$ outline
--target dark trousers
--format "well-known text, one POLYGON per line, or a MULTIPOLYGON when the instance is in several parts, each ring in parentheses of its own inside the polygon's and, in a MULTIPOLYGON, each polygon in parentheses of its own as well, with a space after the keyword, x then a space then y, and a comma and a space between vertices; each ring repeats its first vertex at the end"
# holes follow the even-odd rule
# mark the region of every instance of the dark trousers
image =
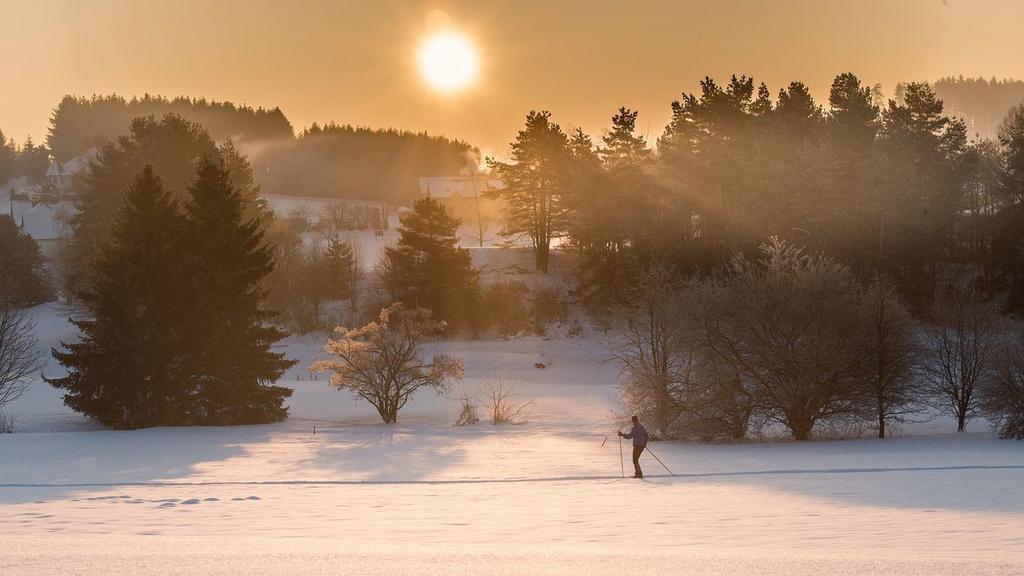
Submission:
POLYGON ((640 454, 644 451, 644 447, 637 446, 633 446, 633 450, 632 455, 635 472, 635 477, 643 477, 643 473, 640 466, 639 462, 640 454))

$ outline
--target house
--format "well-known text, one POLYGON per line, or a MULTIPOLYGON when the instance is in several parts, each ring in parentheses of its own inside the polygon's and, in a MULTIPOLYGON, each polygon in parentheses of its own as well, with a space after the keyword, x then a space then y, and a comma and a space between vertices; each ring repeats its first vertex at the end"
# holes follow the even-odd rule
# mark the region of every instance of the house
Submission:
POLYGON ((72 192, 75 175, 85 169, 88 165, 87 158, 83 156, 62 163, 55 159, 51 161, 51 163, 45 174, 44 187, 58 194, 67 194, 72 192))

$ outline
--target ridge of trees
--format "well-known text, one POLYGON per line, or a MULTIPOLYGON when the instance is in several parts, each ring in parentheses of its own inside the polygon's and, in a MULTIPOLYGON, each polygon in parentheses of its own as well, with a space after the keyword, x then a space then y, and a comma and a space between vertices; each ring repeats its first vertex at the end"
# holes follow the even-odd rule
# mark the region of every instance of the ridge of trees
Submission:
POLYGON ((65 96, 52 113, 46 144, 59 161, 66 161, 82 154, 93 147, 100 147, 128 132, 133 121, 140 117, 161 117, 167 114, 174 114, 201 126, 218 142, 231 138, 239 142, 247 142, 292 137, 293 127, 279 108, 264 109, 198 98, 179 97, 171 98, 149 94, 129 99, 113 94, 87 97, 65 96))

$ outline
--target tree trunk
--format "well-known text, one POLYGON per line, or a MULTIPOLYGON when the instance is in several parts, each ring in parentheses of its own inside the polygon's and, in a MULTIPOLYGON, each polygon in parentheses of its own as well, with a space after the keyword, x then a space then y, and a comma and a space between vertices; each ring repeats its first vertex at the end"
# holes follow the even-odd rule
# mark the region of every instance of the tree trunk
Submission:
POLYGON ((549 253, 550 249, 548 245, 544 244, 537 245, 536 254, 536 269, 546 274, 548 273, 549 253))
POLYGON ((878 422, 878 438, 883 439, 885 438, 885 433, 886 421, 885 416, 884 403, 879 396, 877 408, 878 422))

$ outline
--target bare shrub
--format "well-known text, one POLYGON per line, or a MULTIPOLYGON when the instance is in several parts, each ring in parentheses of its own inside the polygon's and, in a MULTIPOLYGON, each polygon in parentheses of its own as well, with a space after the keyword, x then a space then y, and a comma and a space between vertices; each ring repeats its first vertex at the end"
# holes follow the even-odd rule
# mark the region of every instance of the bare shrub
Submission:
POLYGON ((539 335, 544 335, 548 325, 558 322, 564 322, 568 315, 568 305, 559 290, 553 287, 536 287, 530 296, 529 307, 530 316, 533 323, 534 332, 539 335))
POLYGON ((331 372, 330 383, 340 390, 349 390, 375 407, 385 423, 395 423, 400 410, 419 388, 428 387, 440 393, 446 390, 451 380, 462 380, 464 364, 460 358, 438 353, 428 362, 420 358, 421 347, 429 335, 443 330, 444 324, 432 320, 430 311, 420 308, 406 310, 400 302, 380 311, 379 320, 356 329, 336 328, 337 337, 329 340, 324 350, 338 359, 315 362, 310 369, 319 372, 331 372))
POLYGON ((914 322, 899 296, 892 287, 879 280, 870 286, 865 292, 862 305, 865 332, 863 344, 869 368, 867 383, 868 391, 873 403, 879 438, 886 438, 887 424, 913 421, 914 417, 924 413, 923 398, 925 391, 916 377, 915 369, 921 357, 920 347, 914 336, 914 322))
POLYGON ((998 312, 993 303, 985 301, 977 291, 965 284, 947 286, 936 298, 931 311, 931 326, 928 332, 928 355, 922 365, 929 402, 932 407, 955 418, 958 431, 964 431, 968 421, 979 412, 980 404, 979 386, 990 373, 998 340, 998 312))
POLYGON ((9 434, 14 433, 15 423, 15 417, 0 412, 0 434, 9 434))
POLYGON ((460 411, 454 425, 459 427, 476 424, 480 421, 478 414, 474 395, 470 395, 464 388, 459 394, 458 399, 460 406, 460 411))
POLYGON ((685 391, 692 359, 685 341, 681 317, 682 287, 675 279, 672 270, 658 264, 653 264, 640 272, 635 283, 628 292, 625 304, 619 315, 622 326, 620 339, 612 342, 610 348, 611 356, 620 363, 620 395, 628 410, 648 422, 654 422, 655 436, 666 436, 672 424, 682 411, 681 399, 685 391))
POLYGON ((34 330, 34 324, 26 312, 9 307, 0 307, 0 407, 18 398, 28 389, 33 374, 41 370, 44 361, 38 351, 34 330))
POLYGON ((481 299, 482 312, 485 316, 485 324, 493 328, 500 337, 509 337, 517 334, 528 327, 529 312, 526 305, 525 299, 528 289, 522 282, 512 281, 499 281, 484 287, 481 299))
POLYGON ((492 424, 524 424, 528 422, 535 404, 535 399, 521 401, 514 399, 514 389, 511 385, 507 385, 502 378, 495 381, 488 381, 485 385, 488 401, 488 409, 491 415, 492 424))

